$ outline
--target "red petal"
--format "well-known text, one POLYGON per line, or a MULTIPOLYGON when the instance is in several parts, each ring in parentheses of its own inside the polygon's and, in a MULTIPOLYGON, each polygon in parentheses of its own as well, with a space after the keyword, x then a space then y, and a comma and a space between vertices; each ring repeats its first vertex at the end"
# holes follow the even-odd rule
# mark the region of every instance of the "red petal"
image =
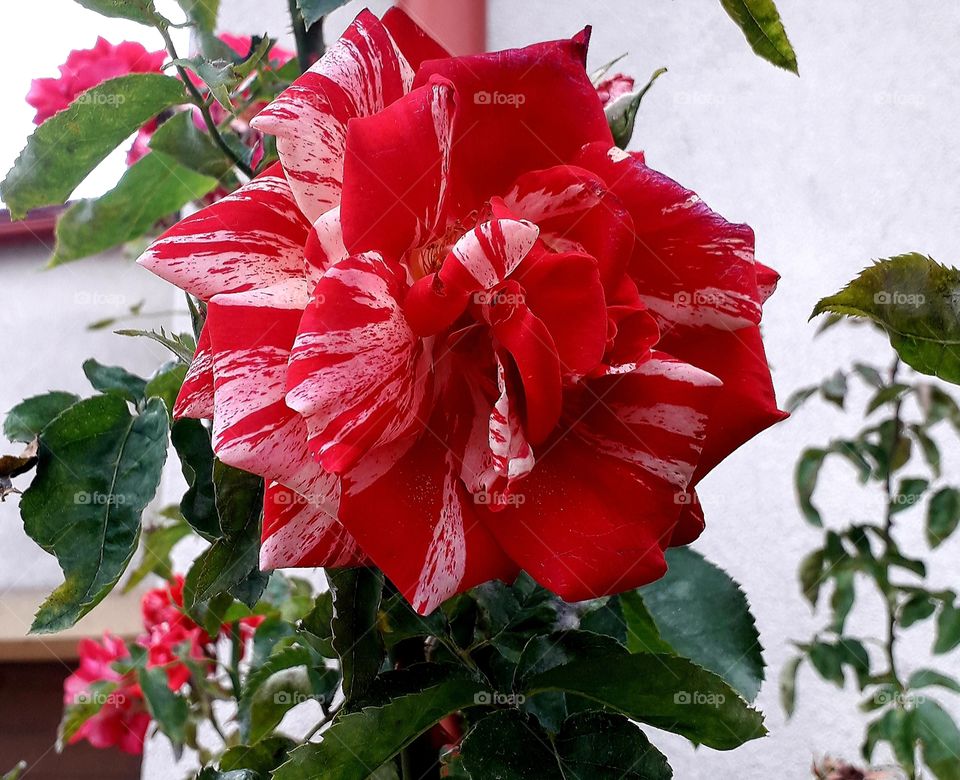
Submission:
POLYGON ((453 168, 457 213, 463 214, 480 207, 491 196, 504 194, 520 174, 531 169, 546 168, 571 159, 583 144, 595 141, 613 144, 598 95, 584 69, 588 35, 582 34, 573 39, 541 43, 521 49, 424 62, 417 74, 415 86, 427 84, 433 76, 442 76, 454 84, 461 102, 454 124, 453 168))
POLYGON ((518 570, 505 556, 476 517, 473 503, 459 479, 460 466, 452 452, 429 431, 388 473, 370 485, 359 488, 351 484, 351 475, 345 476, 339 517, 377 566, 381 569, 419 613, 428 614, 448 598, 490 579, 512 580, 518 570), (385 533, 385 523, 389 523, 389 533, 385 533))
POLYGON ((399 7, 393 6, 382 16, 382 22, 399 48, 401 53, 415 73, 424 60, 446 58, 451 56, 445 49, 422 29, 399 7))
POLYGON ((274 165, 232 194, 177 223, 154 242, 137 261, 165 280, 204 300, 208 300, 217 294, 237 292, 264 287, 303 276, 303 248, 310 226, 303 218, 278 165, 274 165))
POLYGON ((337 519, 325 510, 310 503, 301 496, 277 483, 272 483, 266 489, 264 500, 264 513, 260 565, 264 571, 288 567, 340 567, 365 565, 368 561, 356 542, 337 519))
POLYGON ((330 45, 325 55, 256 117, 251 124, 261 131, 277 136, 277 149, 297 200, 307 218, 312 222, 339 202, 343 172, 343 156, 347 122, 353 118, 375 114, 410 90, 413 73, 410 66, 399 53, 385 27, 372 13, 363 10, 338 41, 330 45))
POLYGON ((184 417, 200 419, 209 419, 213 417, 214 409, 214 392, 213 359, 211 348, 209 327, 205 323, 199 337, 196 350, 174 405, 174 418, 184 417))
POLYGON ((310 446, 326 470, 340 475, 368 451, 421 431, 425 406, 429 399, 431 360, 429 348, 409 329, 400 304, 406 290, 405 269, 372 253, 348 258, 328 270, 321 279, 303 315, 291 357, 287 381, 287 404, 305 418, 310 434, 310 446))
POLYGON ((398 260, 407 249, 427 243, 439 228, 445 228, 448 211, 448 177, 450 170, 451 124, 457 105, 453 89, 440 79, 406 96, 376 115, 351 121, 348 127, 344 167, 344 187, 341 212, 344 242, 349 252, 378 251, 398 260))

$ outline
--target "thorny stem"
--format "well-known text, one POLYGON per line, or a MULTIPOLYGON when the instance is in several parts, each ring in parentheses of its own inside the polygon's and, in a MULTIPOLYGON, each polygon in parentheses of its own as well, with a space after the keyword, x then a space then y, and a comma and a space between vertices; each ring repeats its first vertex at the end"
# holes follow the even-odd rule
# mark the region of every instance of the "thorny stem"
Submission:
MULTIPOLYGON (((210 112, 208 103, 182 66, 175 64, 174 66, 200 112, 211 138, 221 151, 232 161, 235 166, 249 178, 253 178, 254 172, 246 162, 242 160, 232 148, 227 144, 210 112)), ((179 58, 175 46, 169 32, 167 23, 161 22, 156 26, 164 41, 166 50, 175 63, 179 58)))

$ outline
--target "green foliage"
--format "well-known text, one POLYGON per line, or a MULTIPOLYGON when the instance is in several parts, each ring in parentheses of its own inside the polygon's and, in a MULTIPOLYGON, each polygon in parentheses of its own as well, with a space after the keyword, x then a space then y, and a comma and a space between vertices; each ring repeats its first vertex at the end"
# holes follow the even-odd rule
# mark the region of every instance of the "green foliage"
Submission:
MULTIPOLYGON (((836 373, 826 382, 803 389, 795 395, 801 402, 818 394, 843 409, 850 376, 861 379, 870 395, 864 407, 864 419, 883 412, 880 422, 867 421, 856 436, 805 450, 796 467, 797 500, 802 514, 812 525, 823 528, 825 521, 812 501, 822 465, 828 457, 839 455, 855 467, 859 481, 882 494, 885 500, 881 519, 823 531, 824 543, 805 557, 798 571, 803 594, 816 611, 824 587, 832 587, 829 623, 809 641, 796 643, 800 653, 789 661, 781 676, 781 703, 789 716, 795 709, 798 670, 805 661, 824 679, 841 688, 852 682, 867 695, 860 708, 879 715, 867 726, 862 754, 869 762, 878 743, 887 743, 907 776, 915 777, 922 760, 935 778, 956 778, 960 737, 949 714, 917 689, 938 687, 957 692, 960 686, 954 679, 934 669, 920 669, 904 679, 897 660, 899 638, 904 631, 937 617, 934 653, 948 653, 960 645, 960 614, 953 591, 933 590, 926 585, 926 562, 899 549, 894 532, 897 522, 914 522, 926 503, 926 536, 933 549, 952 535, 960 522, 960 491, 941 483, 940 424, 947 420, 957 433, 957 404, 943 388, 902 372, 899 359, 886 374, 863 363, 836 373), (878 637, 854 638, 844 632, 862 586, 871 584, 886 605, 887 623, 878 637), (911 461, 915 443, 930 475, 897 476, 911 461), (872 659, 865 646, 872 641, 884 650, 872 659)), ((845 306, 886 289, 890 300, 878 298, 878 306, 887 306, 903 289, 882 284, 866 271, 867 284, 854 284, 822 308, 836 311, 845 306)))
POLYGON ((345 5, 348 0, 297 0, 297 6, 302 15, 306 29, 310 28, 324 17, 341 6, 345 5))
POLYGON ((193 112, 180 112, 163 123, 150 138, 150 147, 153 151, 173 160, 180 166, 203 176, 218 179, 226 174, 232 167, 232 163, 214 143, 208 134, 197 127, 193 112))
POLYGON ((42 429, 61 413, 79 401, 79 397, 71 393, 54 391, 42 395, 29 398, 16 405, 8 413, 4 422, 3 431, 7 439, 13 442, 29 443, 39 435, 42 429))
POLYGON ((343 677, 343 688, 348 700, 357 697, 367 689, 377 675, 384 658, 384 649, 377 626, 377 617, 383 590, 383 575, 376 570, 364 568, 327 570, 327 577, 332 597, 332 616, 333 646, 340 660, 343 677))
POLYGON ((658 78, 667 72, 667 68, 659 68, 654 72, 646 85, 639 90, 621 96, 605 107, 605 112, 616 146, 622 149, 626 149, 630 142, 634 133, 636 119, 642 100, 658 78))
POLYGON ((149 26, 157 26, 162 20, 155 7, 153 0, 76 0, 81 6, 105 16, 130 20, 149 26))
POLYGON ((243 80, 249 76, 265 59, 274 42, 268 38, 255 38, 251 51, 241 62, 235 62, 231 59, 218 59, 212 61, 202 56, 177 59, 173 64, 192 71, 200 78, 216 100, 228 111, 234 110, 230 95, 243 80))
POLYGON ((764 59, 779 67, 798 74, 797 58, 784 29, 779 13, 773 0, 721 0, 721 4, 728 14, 741 29, 754 52, 764 59))
POLYGON ((167 415, 162 402, 156 399, 146 402, 140 412, 132 414, 125 400, 115 395, 104 395, 81 401, 64 411, 41 431, 37 475, 20 502, 25 530, 35 542, 57 557, 67 579, 38 610, 31 631, 41 633, 58 631, 71 626, 92 608, 113 588, 137 548, 142 510, 155 494, 166 455, 167 415))
POLYGON ((177 79, 158 74, 131 74, 103 82, 78 96, 68 108, 56 114, 35 130, 14 165, 0 185, 0 192, 14 219, 22 218, 32 208, 64 202, 74 190, 99 163, 143 124, 164 110, 186 101, 183 83, 177 79))
POLYGON ((56 228, 56 247, 49 265, 54 266, 80 259, 145 235, 159 220, 179 210, 190 201, 201 198, 216 186, 216 179, 195 172, 181 165, 174 159, 153 151, 127 169, 116 186, 100 198, 79 200, 71 205, 58 220, 56 228))
POLYGON ((960 284, 960 273, 918 253, 910 253, 882 260, 865 270, 841 291, 818 302, 812 316, 827 312, 848 316, 870 318, 887 332, 892 346, 906 363, 919 372, 939 377, 955 384, 960 383, 960 319, 957 314, 956 301, 960 284))
POLYGON ((215 28, 219 10, 220 0, 177 0, 191 22, 203 31, 212 32, 215 28))

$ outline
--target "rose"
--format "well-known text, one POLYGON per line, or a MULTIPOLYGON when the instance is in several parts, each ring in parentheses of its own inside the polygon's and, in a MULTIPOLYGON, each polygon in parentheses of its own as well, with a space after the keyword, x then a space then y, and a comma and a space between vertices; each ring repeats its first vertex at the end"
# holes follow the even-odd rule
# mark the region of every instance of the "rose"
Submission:
POLYGON ((598 83, 596 87, 597 93, 603 106, 605 107, 612 103, 618 98, 634 91, 635 84, 635 80, 631 77, 618 73, 598 83))
POLYGON ((280 161, 232 196, 176 225, 146 252, 139 262, 208 303, 208 316, 175 412, 180 416, 213 417, 214 448, 222 461, 267 478, 262 567, 376 564, 424 614, 452 595, 491 578, 511 579, 520 568, 569 601, 631 589, 664 574, 664 548, 696 539, 704 524, 693 487, 713 466, 750 437, 779 419, 758 327, 762 303, 775 287, 777 274, 754 261, 752 230, 726 221, 676 183, 645 165, 643 155, 614 149, 600 100, 584 69, 589 34, 492 55, 451 59, 395 8, 380 21, 364 11, 325 56, 255 119, 253 125, 276 136, 280 161), (471 99, 481 92, 525 97, 509 105, 471 99), (520 494, 524 501, 478 502, 474 496, 520 494), (678 307, 675 294, 692 289, 709 293, 678 307))
POLYGON ((90 700, 100 705, 99 710, 85 721, 69 738, 70 745, 85 739, 96 748, 118 747, 126 753, 142 754, 144 739, 150 720, 141 691, 132 674, 122 675, 112 667, 114 662, 130 657, 123 639, 105 633, 102 644, 90 639, 81 640, 78 647, 79 668, 64 681, 64 701, 68 708, 90 700), (95 685, 99 683, 115 683, 115 688, 108 694, 96 699, 95 685))

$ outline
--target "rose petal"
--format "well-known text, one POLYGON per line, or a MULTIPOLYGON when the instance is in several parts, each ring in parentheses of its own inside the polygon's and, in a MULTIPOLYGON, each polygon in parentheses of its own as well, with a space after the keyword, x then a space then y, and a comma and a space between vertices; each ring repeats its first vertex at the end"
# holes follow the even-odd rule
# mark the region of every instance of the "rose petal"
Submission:
POLYGON ((199 419, 209 419, 213 417, 214 409, 214 392, 213 357, 211 348, 209 327, 205 324, 201 330, 194 356, 186 374, 174 406, 174 418, 184 417, 199 419))

